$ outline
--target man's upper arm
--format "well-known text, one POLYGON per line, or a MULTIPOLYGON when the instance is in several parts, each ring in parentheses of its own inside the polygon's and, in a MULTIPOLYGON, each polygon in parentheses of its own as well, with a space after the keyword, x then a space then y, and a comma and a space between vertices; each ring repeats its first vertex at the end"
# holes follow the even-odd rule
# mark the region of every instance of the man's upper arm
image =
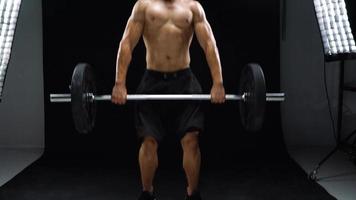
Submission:
POLYGON ((129 18, 123 35, 122 42, 125 42, 129 44, 131 49, 135 47, 139 40, 142 35, 144 27, 145 19, 145 14, 146 4, 145 0, 141 0, 137 1, 132 11, 130 18, 129 18))
POLYGON ((208 49, 207 48, 210 44, 215 45, 215 39, 210 25, 206 18, 205 12, 203 8, 199 2, 193 0, 192 5, 192 10, 194 18, 194 28, 197 39, 198 39, 199 43, 204 50, 208 49))

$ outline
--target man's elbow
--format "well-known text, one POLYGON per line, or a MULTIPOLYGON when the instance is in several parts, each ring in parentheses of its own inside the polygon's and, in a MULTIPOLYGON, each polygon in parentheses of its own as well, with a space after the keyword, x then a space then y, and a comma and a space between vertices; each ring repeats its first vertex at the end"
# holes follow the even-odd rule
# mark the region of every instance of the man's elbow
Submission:
POLYGON ((129 40, 125 39, 123 39, 120 43, 119 47, 119 51, 121 52, 130 53, 132 52, 132 45, 131 45, 129 40))
POLYGON ((217 51, 217 46, 215 41, 210 41, 206 42, 206 43, 204 47, 204 50, 207 54, 217 51))

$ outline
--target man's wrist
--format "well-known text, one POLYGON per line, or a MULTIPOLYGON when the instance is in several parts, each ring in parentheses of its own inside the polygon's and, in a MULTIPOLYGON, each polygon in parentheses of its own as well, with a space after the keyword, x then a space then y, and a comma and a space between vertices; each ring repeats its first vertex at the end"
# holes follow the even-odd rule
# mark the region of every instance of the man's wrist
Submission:
POLYGON ((223 81, 213 81, 213 85, 220 86, 224 85, 223 84, 223 81))
POLYGON ((125 81, 115 81, 115 85, 118 86, 125 86, 126 85, 125 81))

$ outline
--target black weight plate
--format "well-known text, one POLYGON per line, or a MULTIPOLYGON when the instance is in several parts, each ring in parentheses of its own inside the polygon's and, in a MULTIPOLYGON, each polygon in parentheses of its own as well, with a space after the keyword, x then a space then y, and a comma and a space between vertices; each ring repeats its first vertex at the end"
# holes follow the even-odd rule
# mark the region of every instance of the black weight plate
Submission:
POLYGON ((239 94, 247 93, 246 101, 239 101, 240 115, 241 121, 243 126, 246 131, 251 132, 256 132, 260 130, 263 125, 265 108, 266 98, 266 86, 264 74, 262 69, 260 65, 254 63, 250 63, 245 66, 241 72, 239 86, 239 94))
POLYGON ((78 132, 85 134, 91 132, 94 127, 95 123, 96 111, 96 105, 95 101, 91 102, 86 94, 90 93, 96 95, 96 90, 95 79, 94 74, 90 65, 86 63, 79 63, 75 68, 72 76, 71 87, 71 97, 72 113, 75 127, 78 132))

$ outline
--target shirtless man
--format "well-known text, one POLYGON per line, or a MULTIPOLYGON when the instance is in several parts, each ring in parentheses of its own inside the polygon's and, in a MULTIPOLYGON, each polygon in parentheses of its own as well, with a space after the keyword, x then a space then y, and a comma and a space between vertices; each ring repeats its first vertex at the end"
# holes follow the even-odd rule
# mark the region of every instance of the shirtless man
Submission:
MULTIPOLYGON (((220 60, 214 36, 203 9, 200 3, 194 0, 137 0, 129 19, 118 50, 115 85, 112 94, 112 102, 121 105, 125 104, 127 95, 126 84, 126 76, 134 48, 142 35, 147 50, 146 59, 147 64, 145 73, 138 88, 136 93, 147 94, 178 94, 201 93, 201 86, 190 69, 190 57, 189 50, 194 32, 206 56, 206 59, 210 69, 213 83, 211 91, 212 103, 225 103, 225 93, 220 60)), ((198 102, 139 102, 135 103, 135 120, 138 136, 142 142, 139 152, 139 161, 143 191, 140 196, 140 200, 155 200, 153 181, 158 164, 157 149, 159 144, 167 132, 174 132, 180 140, 183 150, 183 167, 185 171, 188 184, 187 189, 186 200, 201 199, 198 188, 201 157, 198 141, 198 136, 203 130, 203 124, 204 116, 198 102)))

